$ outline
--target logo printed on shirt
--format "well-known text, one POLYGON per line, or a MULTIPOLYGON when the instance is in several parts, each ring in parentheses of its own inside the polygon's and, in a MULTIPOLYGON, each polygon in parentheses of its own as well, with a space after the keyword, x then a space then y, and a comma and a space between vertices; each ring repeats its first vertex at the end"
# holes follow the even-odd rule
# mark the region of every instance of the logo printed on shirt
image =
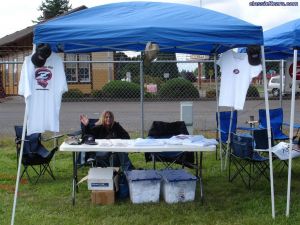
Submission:
POLYGON ((234 69, 233 72, 235 74, 239 74, 240 73, 239 69, 234 69))
POLYGON ((46 88, 48 84, 48 81, 51 80, 52 76, 52 74, 50 70, 44 67, 40 68, 38 68, 35 72, 35 78, 37 81, 38 85, 43 86, 41 87, 46 88))

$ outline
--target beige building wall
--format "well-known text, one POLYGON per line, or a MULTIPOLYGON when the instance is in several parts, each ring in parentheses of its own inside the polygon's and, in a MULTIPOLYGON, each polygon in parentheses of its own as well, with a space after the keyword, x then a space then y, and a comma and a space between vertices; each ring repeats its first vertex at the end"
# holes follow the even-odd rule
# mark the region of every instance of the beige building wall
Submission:
MULTIPOLYGON (((92 86, 93 90, 100 90, 105 84, 114 79, 113 63, 93 63, 92 66, 92 86)), ((92 60, 95 61, 113 61, 113 52, 102 52, 100 53, 93 53, 92 56, 92 60)))
MULTIPOLYGON (((24 62, 24 57, 31 54, 31 51, 12 53, 5 57, 0 59, 1 61, 16 62, 16 64, 1 64, 2 77, 3 83, 3 87, 5 91, 6 95, 18 95, 18 86, 22 65, 23 60, 24 62), (18 64, 17 62, 22 62, 18 64)), ((68 89, 78 89, 86 94, 90 94, 92 90, 100 90, 105 84, 114 79, 113 63, 91 63, 91 83, 75 83, 77 84, 68 83, 68 89)), ((100 53, 92 53, 92 61, 113 61, 113 52, 102 52, 100 53)), ((64 54, 59 55, 63 58, 64 54)))

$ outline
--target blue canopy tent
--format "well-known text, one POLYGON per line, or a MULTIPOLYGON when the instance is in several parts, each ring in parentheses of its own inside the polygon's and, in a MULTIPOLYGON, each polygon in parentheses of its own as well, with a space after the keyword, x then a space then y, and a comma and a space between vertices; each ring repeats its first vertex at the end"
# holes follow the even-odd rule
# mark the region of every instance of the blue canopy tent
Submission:
MULTIPOLYGON (((263 45, 262 30, 261 26, 256 26, 236 18, 207 9, 186 5, 169 3, 147 2, 127 2, 104 5, 84 10, 37 25, 34 32, 34 41, 36 44, 41 43, 51 43, 53 51, 76 52, 113 51, 143 51, 147 42, 150 41, 158 44, 161 52, 168 52, 210 55, 224 52, 229 49, 251 45, 263 45)), ((222 166, 222 155, 220 155, 222 166)))
POLYGON ((300 18, 295 20, 291 21, 264 32, 265 44, 266 48, 266 52, 270 58, 277 58, 284 59, 289 58, 293 55, 293 68, 292 85, 291 108, 290 122, 289 141, 290 145, 289 146, 290 151, 289 152, 288 179, 287 193, 287 197, 286 216, 289 216, 290 206, 290 200, 291 178, 291 173, 292 161, 291 152, 293 144, 294 118, 295 98, 296 82, 297 62, 297 58, 298 52, 297 52, 300 48, 300 18))
MULTIPOLYGON (((207 9, 182 4, 151 2, 125 2, 99 6, 83 10, 67 15, 55 18, 43 23, 38 24, 35 28, 34 33, 34 44, 45 43, 50 44, 53 51, 58 52, 77 53, 103 51, 143 51, 148 41, 150 41, 158 44, 161 52, 169 52, 210 55, 214 54, 215 58, 217 54, 224 52, 229 49, 251 45, 263 45, 263 36, 262 27, 254 25, 233 17, 207 9)), ((273 186, 273 174, 271 180, 272 216, 275 218, 273 186)), ((266 109, 269 108, 267 92, 265 92, 266 109)), ((266 79, 265 65, 263 56, 263 67, 264 79, 266 79)), ((141 107, 143 113, 143 106, 142 102, 143 94, 141 94, 141 107)), ((141 71, 141 83, 143 83, 143 76, 141 71)), ((24 124, 26 120, 26 111, 25 109, 24 124)), ((143 85, 141 85, 141 93, 143 93, 143 85)), ((264 48, 261 47, 263 55, 264 57, 264 48)), ((217 74, 216 69, 215 65, 215 74, 217 74)), ((268 90, 265 84, 265 90, 268 90)), ((267 127, 270 129, 270 123, 267 127)))
POLYGON ((293 50, 295 49, 299 49, 300 45, 300 19, 298 19, 286 23, 264 32, 264 41, 266 57, 272 59, 285 59, 291 57, 293 57, 293 50))
POLYGON ((169 3, 147 2, 124 2, 99 6, 83 10, 61 17, 56 18, 44 23, 38 24, 34 31, 34 43, 48 43, 52 45, 53 50, 57 51, 61 50, 65 52, 89 52, 113 50, 122 51, 126 50, 139 51, 144 50, 147 42, 151 41, 159 44, 161 51, 168 52, 199 54, 204 54, 221 53, 229 49, 249 45, 263 45, 263 35, 261 26, 255 26, 246 22, 230 16, 207 9, 186 5, 169 3))

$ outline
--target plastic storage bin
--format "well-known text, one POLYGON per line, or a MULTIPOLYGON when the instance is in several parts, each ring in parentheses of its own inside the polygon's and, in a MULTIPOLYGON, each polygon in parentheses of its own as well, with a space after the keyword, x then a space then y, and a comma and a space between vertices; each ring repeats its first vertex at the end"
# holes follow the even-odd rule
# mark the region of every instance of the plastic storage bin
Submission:
POLYGON ((193 201, 195 197, 195 193, 197 177, 192 175, 188 173, 184 170, 174 170, 168 169, 170 170, 164 170, 160 171, 160 174, 162 178, 161 190, 163 198, 167 203, 173 203, 182 202, 193 201))
POLYGON ((159 201, 160 191, 160 184, 161 178, 157 171, 153 170, 133 170, 131 171, 127 171, 125 172, 129 186, 130 200, 131 198, 132 203, 138 203, 157 202, 159 201))

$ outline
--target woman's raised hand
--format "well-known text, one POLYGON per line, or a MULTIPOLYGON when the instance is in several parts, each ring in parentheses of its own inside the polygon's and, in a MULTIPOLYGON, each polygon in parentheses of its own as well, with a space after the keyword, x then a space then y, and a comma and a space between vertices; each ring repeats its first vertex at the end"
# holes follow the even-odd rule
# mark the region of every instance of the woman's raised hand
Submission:
POLYGON ((80 122, 86 126, 88 125, 89 121, 88 117, 86 116, 88 115, 86 115, 82 114, 84 115, 80 115, 80 122))

